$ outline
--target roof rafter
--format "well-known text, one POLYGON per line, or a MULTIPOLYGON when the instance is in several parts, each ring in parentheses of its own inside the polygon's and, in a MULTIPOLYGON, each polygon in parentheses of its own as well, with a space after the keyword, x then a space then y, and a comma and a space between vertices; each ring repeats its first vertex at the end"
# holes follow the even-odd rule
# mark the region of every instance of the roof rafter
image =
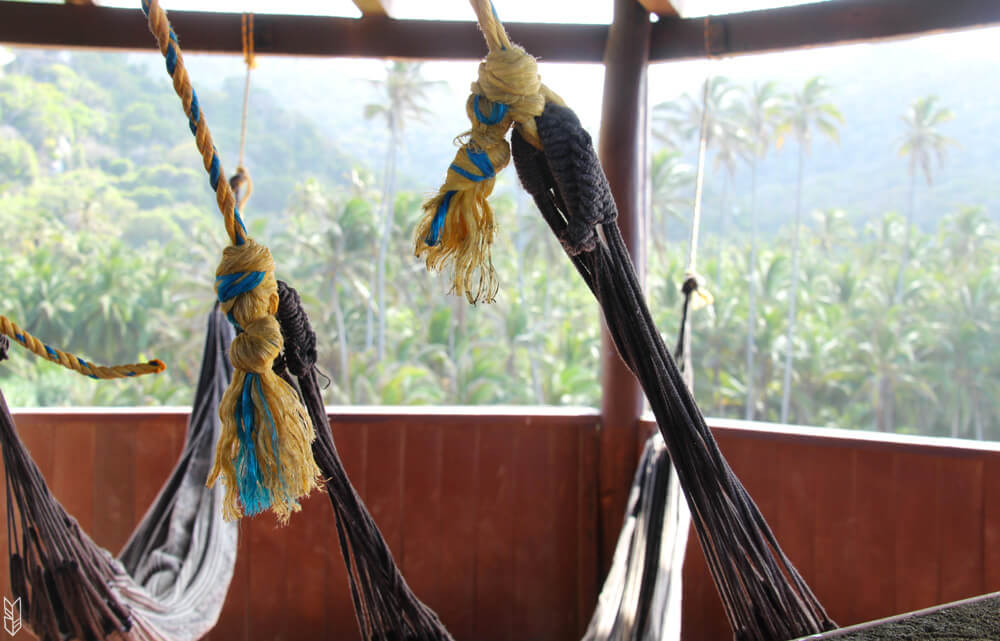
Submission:
POLYGON ((352 0, 365 17, 372 16, 392 17, 392 12, 393 0, 352 0))
MULTIPOLYGON (((734 55, 857 42, 1000 24, 1000 1, 987 0, 838 0, 827 2, 705 18, 662 17, 651 29, 650 62, 734 55)), ((475 23, 391 19, 375 14, 360 19, 307 16, 256 14, 255 19, 255 50, 258 55, 273 55, 460 60, 478 59, 487 52, 475 23)), ((0 43, 67 48, 154 50, 140 10, 0 0, 0 43)), ((544 61, 598 63, 603 62, 608 25, 507 23, 511 38, 544 61)), ((184 41, 185 51, 241 54, 240 13, 171 11, 171 20, 184 41)))

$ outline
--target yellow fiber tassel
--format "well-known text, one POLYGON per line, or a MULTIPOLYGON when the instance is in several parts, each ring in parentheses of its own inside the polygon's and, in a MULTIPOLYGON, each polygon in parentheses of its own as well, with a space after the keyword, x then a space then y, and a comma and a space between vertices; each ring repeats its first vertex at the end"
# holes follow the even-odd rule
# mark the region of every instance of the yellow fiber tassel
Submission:
POLYGON ((471 303, 495 301, 499 283, 490 257, 496 230, 493 214, 487 200, 494 186, 496 176, 510 161, 510 148, 505 138, 511 126, 517 126, 527 141, 540 148, 535 118, 542 113, 547 102, 562 104, 561 99, 541 83, 535 59, 510 41, 488 2, 472 2, 490 51, 479 67, 478 81, 473 84, 467 103, 467 114, 472 124, 465 143, 459 151, 439 192, 424 205, 424 215, 415 231, 415 255, 425 258, 427 268, 441 270, 453 264, 452 284, 454 293, 462 292, 471 303))
POLYGON ((496 173, 510 162, 510 148, 505 140, 501 139, 485 151, 474 149, 470 143, 463 146, 457 154, 439 194, 424 205, 425 214, 416 228, 416 256, 424 258, 429 269, 442 270, 449 263, 453 263, 452 283, 454 293, 464 292, 469 302, 494 302, 498 285, 491 257, 491 246, 494 240, 496 228, 493 212, 487 200, 494 186, 496 173))
POLYGON ((274 274, 274 264, 268 249, 247 238, 243 244, 226 247, 217 273, 216 288, 223 311, 241 332, 231 344, 230 358, 234 368, 233 380, 223 396, 219 410, 222 427, 213 468, 207 481, 210 488, 221 474, 225 484, 224 516, 229 521, 271 509, 282 524, 287 523, 291 513, 300 509, 298 499, 318 486, 320 472, 313 458, 311 444, 315 436, 309 417, 295 390, 272 371, 272 363, 284 347, 280 328, 274 316, 278 306, 277 285, 274 274))

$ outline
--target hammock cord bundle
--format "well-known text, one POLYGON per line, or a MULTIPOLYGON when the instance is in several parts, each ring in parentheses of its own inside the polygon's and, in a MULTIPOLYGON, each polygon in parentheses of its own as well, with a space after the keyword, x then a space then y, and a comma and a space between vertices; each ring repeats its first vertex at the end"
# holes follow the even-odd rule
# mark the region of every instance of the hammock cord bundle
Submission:
POLYGON ((279 281, 278 286, 280 301, 277 316, 284 339, 284 355, 274 363, 275 372, 290 384, 296 386, 309 413, 316 436, 312 445, 314 457, 320 468, 335 516, 338 541, 348 573, 354 607, 362 638, 368 641, 398 640, 403 641, 451 641, 451 637, 435 613, 417 598, 405 581, 383 536, 349 480, 334 444, 316 369, 316 338, 296 290, 279 281))
MULTIPOLYGON (((505 87, 505 96, 485 94, 492 102, 492 112, 502 112, 505 99, 516 101, 507 108, 521 117, 505 116, 489 131, 491 148, 503 149, 500 139, 513 124, 511 152, 520 180, 602 308, 606 324, 621 357, 637 377, 649 401, 691 511, 696 531, 737 641, 779 641, 824 631, 835 626, 782 550, 760 512, 723 457, 690 392, 654 324, 617 223, 617 207, 589 137, 572 111, 541 84, 530 55, 509 41, 489 0, 471 0, 490 51, 485 62, 480 65, 480 83, 487 76, 489 86, 505 87)), ((425 212, 435 214, 452 187, 472 188, 472 197, 459 197, 468 190, 455 192, 447 209, 443 226, 467 232, 461 221, 482 219, 487 191, 450 182, 464 147, 438 196, 425 205, 425 212)), ((690 277, 686 295, 689 303, 698 282, 690 277)), ((418 250, 420 237, 427 222, 426 217, 417 232, 418 250)), ((497 172, 505 163, 491 165, 497 172)), ((492 234, 492 219, 486 231, 492 234)))
POLYGON ((287 522, 293 512, 301 509, 297 500, 319 485, 319 471, 310 451, 314 435, 307 413, 294 389, 272 372, 272 364, 282 350, 282 336, 274 315, 279 306, 274 261, 268 249, 248 237, 230 181, 222 179, 224 172, 195 91, 187 73, 177 36, 158 0, 142 0, 142 8, 163 55, 175 90, 181 100, 230 239, 216 273, 215 288, 224 313, 239 332, 229 351, 235 374, 220 407, 222 427, 214 465, 208 479, 209 487, 222 476, 226 488, 225 517, 232 520, 272 510, 282 524, 287 522))
POLYGON ((589 137, 570 109, 550 104, 538 122, 543 152, 514 132, 513 155, 520 179, 600 305, 618 351, 642 385, 680 479, 700 541, 737 641, 778 641, 820 632, 836 627, 782 550, 755 504, 725 460, 653 322, 616 221, 617 210, 589 137), (602 240, 589 249, 576 244, 568 232, 572 226, 587 226, 602 240))

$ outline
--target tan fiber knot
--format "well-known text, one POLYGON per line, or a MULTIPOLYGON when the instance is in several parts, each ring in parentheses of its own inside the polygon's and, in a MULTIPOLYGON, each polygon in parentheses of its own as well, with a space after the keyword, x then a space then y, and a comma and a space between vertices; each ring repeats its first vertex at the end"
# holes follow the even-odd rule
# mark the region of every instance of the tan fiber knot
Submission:
POLYGON ((232 365, 236 368, 247 372, 262 373, 270 369, 273 362, 281 352, 283 345, 283 341, 279 324, 274 316, 269 315, 251 321, 243 326, 244 331, 235 338, 230 347, 230 357, 232 365))
POLYGON ((545 101, 540 92, 542 84, 536 60, 517 44, 506 49, 491 51, 479 66, 478 81, 472 85, 472 93, 482 95, 491 101, 506 104, 510 107, 514 120, 520 122, 539 115, 543 112, 545 101))
POLYGON ((218 289, 220 277, 236 274, 244 274, 243 278, 253 278, 255 272, 264 272, 263 280, 254 288, 230 300, 220 300, 222 311, 231 315, 232 320, 239 326, 243 328, 252 321, 263 316, 274 315, 277 311, 279 300, 275 275, 275 265, 268 247, 256 243, 252 238, 247 238, 243 245, 229 245, 224 249, 222 259, 216 271, 218 289))

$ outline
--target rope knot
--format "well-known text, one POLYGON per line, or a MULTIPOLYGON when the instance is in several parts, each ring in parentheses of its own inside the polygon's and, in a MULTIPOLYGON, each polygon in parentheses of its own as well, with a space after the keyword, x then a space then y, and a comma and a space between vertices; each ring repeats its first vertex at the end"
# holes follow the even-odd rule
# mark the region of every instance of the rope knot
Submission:
POLYGON ((247 372, 262 373, 271 368, 271 365, 281 352, 283 345, 283 340, 277 319, 273 316, 265 316, 251 321, 243 326, 243 331, 233 341, 230 347, 230 358, 232 365, 236 368, 247 372))
POLYGON ((714 298, 709 291, 701 287, 700 278, 698 274, 690 270, 686 272, 685 277, 681 290, 685 297, 689 297, 691 301, 691 309, 698 310, 710 306, 714 303, 714 298))
POLYGON ((541 114, 544 109, 545 99, 541 92, 542 85, 536 59, 518 45, 512 45, 505 49, 492 50, 479 66, 477 82, 472 84, 472 93, 482 95, 492 102, 508 105, 514 120, 522 123, 541 114))
POLYGON ((214 465, 208 481, 210 486, 221 476, 225 479, 226 491, 224 514, 227 519, 236 519, 245 514, 253 515, 271 508, 283 524, 299 507, 298 498, 309 493, 318 484, 319 470, 312 456, 311 444, 315 436, 307 414, 295 390, 273 372, 273 363, 281 354, 284 344, 280 326, 276 316, 280 303, 273 259, 267 248, 247 237, 242 244, 227 246, 217 271, 216 289, 221 308, 233 324, 242 331, 230 346, 230 358, 234 368, 233 378, 221 401, 219 409, 222 427, 214 465))
POLYGON ((274 315, 278 308, 279 301, 275 276, 275 267, 273 259, 268 248, 255 242, 248 237, 242 245, 230 245, 224 249, 222 259, 216 271, 216 289, 222 311, 226 313, 231 322, 239 328, 244 328, 255 319, 274 315))

